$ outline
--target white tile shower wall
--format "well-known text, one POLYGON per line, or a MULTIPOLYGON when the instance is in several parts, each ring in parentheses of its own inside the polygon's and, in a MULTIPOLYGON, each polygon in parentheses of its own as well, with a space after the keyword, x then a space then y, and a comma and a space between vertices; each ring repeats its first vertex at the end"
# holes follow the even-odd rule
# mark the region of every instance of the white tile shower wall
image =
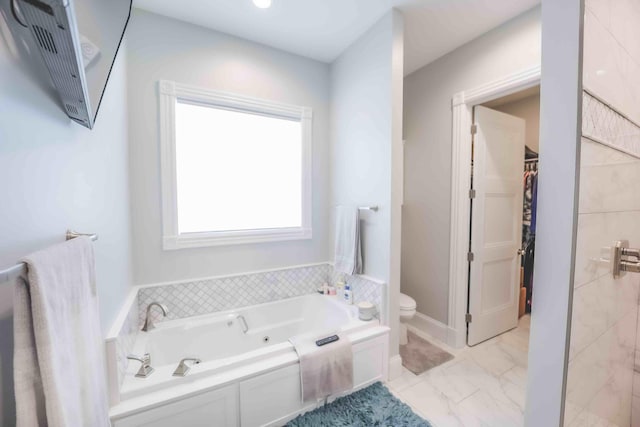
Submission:
POLYGON ((625 427, 640 424, 640 419, 632 417, 632 407, 637 408, 640 400, 634 387, 640 380, 634 372, 638 318, 638 297, 640 290, 640 278, 632 273, 616 281, 610 276, 608 264, 599 260, 608 256, 606 248, 619 239, 628 239, 633 247, 640 247, 640 192, 633 183, 640 179, 640 105, 640 85, 637 78, 640 72, 640 33, 629 25, 640 20, 640 5, 628 0, 613 1, 587 0, 586 4, 584 44, 584 85, 579 207, 571 336, 570 343, 565 426, 600 425, 625 427))
POLYGON ((585 88, 605 101, 615 109, 640 124, 640 103, 637 98, 640 93, 640 37, 640 2, 629 0, 586 0, 584 40, 583 81, 585 88))
MULTIPOLYGON (((581 151, 580 194, 572 319, 567 388, 567 409, 565 425, 570 426, 590 418, 607 422, 603 425, 630 426, 638 301, 640 277, 630 274, 614 280, 609 271, 608 263, 599 260, 608 256, 605 249, 618 239, 628 239, 632 246, 640 246, 640 205, 636 199, 640 196, 635 188, 627 183, 640 178, 640 149, 633 156, 614 149, 621 140, 620 136, 630 128, 620 125, 601 132, 606 138, 605 145, 583 137, 581 151)), ((607 106, 594 99, 583 105, 583 125, 588 129, 599 131, 607 121, 597 115, 602 112, 605 117, 615 117, 615 112, 609 111, 607 106)))
MULTIPOLYGON (((169 308, 168 319, 178 319, 264 303, 307 294, 315 292, 318 287, 327 282, 332 268, 328 263, 316 265, 218 278, 212 278, 143 287, 139 289, 138 297, 140 325, 143 324, 146 307, 152 302, 156 301, 164 304, 169 308)), ((160 320, 161 314, 158 309, 152 310, 154 320, 160 320)))
MULTIPOLYGON (((599 262, 601 257, 606 256, 603 249, 618 239, 628 239, 633 246, 640 246, 640 212, 635 205, 633 188, 627 184, 625 174, 620 174, 620 170, 627 170, 640 180, 640 159, 631 156, 583 138, 580 186, 580 196, 572 320, 567 387, 567 411, 571 408, 576 421, 587 419, 607 420, 605 425, 631 426, 632 375, 634 367, 636 328, 640 279, 631 273, 620 279, 613 279, 606 263, 599 262), (607 200, 606 193, 614 193, 618 195, 615 200, 607 200)), ((565 426, 572 425, 567 412, 565 426)))
POLYGON ((634 363, 632 403, 632 414, 631 418, 633 427, 640 426, 640 352, 638 348, 638 343, 640 343, 640 315, 638 317, 636 328, 636 343, 634 363))

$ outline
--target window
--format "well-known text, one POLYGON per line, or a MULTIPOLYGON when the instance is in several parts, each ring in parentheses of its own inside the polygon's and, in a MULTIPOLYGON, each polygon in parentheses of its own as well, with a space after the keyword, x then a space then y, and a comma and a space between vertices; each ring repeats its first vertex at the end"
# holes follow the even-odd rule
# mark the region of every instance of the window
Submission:
POLYGON ((311 112, 309 108, 292 106, 231 94, 215 92, 166 81, 160 81, 163 219, 163 244, 165 249, 171 249, 240 243, 248 243, 311 238, 311 112))

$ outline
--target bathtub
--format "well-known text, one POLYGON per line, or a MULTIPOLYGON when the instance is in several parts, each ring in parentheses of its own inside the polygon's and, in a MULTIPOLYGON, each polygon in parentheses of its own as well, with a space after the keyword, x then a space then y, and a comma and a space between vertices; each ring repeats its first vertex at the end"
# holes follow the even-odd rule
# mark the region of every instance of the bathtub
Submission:
POLYGON ((377 320, 363 321, 358 319, 357 308, 346 304, 336 297, 314 294, 212 314, 157 323, 153 331, 137 333, 133 354, 149 353, 155 372, 147 378, 135 378, 139 362, 130 362, 120 390, 120 403, 111 408, 111 416, 114 427, 143 425, 152 422, 154 426, 171 425, 192 425, 214 417, 221 420, 213 425, 229 426, 278 425, 315 406, 317 402, 300 402, 299 360, 288 338, 301 333, 333 334, 340 331, 352 341, 354 353, 354 383, 356 389, 386 378, 387 373, 388 329, 377 320), (185 378, 172 375, 180 360, 186 357, 198 357, 202 363, 193 366, 185 378), (248 327, 245 334, 239 316, 243 316, 248 327))

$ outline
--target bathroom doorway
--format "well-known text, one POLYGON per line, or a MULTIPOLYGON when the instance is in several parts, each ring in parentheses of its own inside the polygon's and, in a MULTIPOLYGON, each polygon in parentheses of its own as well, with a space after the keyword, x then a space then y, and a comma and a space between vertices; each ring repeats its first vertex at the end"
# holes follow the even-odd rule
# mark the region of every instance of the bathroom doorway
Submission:
POLYGON ((412 326, 411 330, 453 355, 453 359, 431 369, 426 374, 416 375, 408 369, 404 369, 402 376, 388 384, 393 393, 434 424, 458 426, 468 425, 523 426, 529 368, 530 304, 520 296, 526 274, 532 266, 523 269, 521 251, 530 236, 531 219, 527 216, 530 206, 525 206, 525 175, 537 169, 532 152, 538 152, 539 100, 539 68, 520 75, 520 84, 513 84, 519 76, 506 76, 502 85, 494 82, 473 90, 459 93, 453 99, 452 221, 450 263, 449 328, 446 340, 412 326), (478 238, 478 234, 487 247, 479 249, 472 244, 472 236, 478 238), (482 208, 484 215, 474 215, 482 208))
POLYGON ((539 85, 473 106, 472 145, 471 156, 469 258, 467 317, 467 344, 473 346, 517 327, 519 319, 531 312, 535 247, 539 137, 539 116, 540 112, 539 85))

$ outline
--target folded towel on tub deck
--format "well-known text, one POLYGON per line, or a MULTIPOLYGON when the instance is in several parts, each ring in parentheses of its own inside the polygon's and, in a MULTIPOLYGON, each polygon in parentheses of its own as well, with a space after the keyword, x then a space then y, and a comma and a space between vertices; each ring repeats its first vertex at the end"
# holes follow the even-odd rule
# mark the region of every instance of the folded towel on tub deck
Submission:
POLYGON ((17 427, 47 426, 52 427, 109 427, 106 369, 104 361, 104 347, 98 315, 93 247, 89 238, 81 237, 33 254, 22 260, 28 264, 28 277, 18 279, 14 293, 14 372, 17 427))
POLYGON ((323 399, 328 396, 349 390, 353 388, 353 358, 351 342, 346 335, 332 333, 316 334, 303 334, 292 337, 289 341, 293 344, 298 355, 300 363, 300 371, 302 394, 302 402, 312 400, 323 399), (315 341, 332 335, 338 335, 339 340, 322 346, 317 346, 315 341))
POLYGON ((354 206, 338 206, 336 209, 336 226, 334 263, 334 267, 336 271, 350 275, 357 274, 361 274, 363 270, 363 263, 361 247, 361 239, 359 209, 354 206))

